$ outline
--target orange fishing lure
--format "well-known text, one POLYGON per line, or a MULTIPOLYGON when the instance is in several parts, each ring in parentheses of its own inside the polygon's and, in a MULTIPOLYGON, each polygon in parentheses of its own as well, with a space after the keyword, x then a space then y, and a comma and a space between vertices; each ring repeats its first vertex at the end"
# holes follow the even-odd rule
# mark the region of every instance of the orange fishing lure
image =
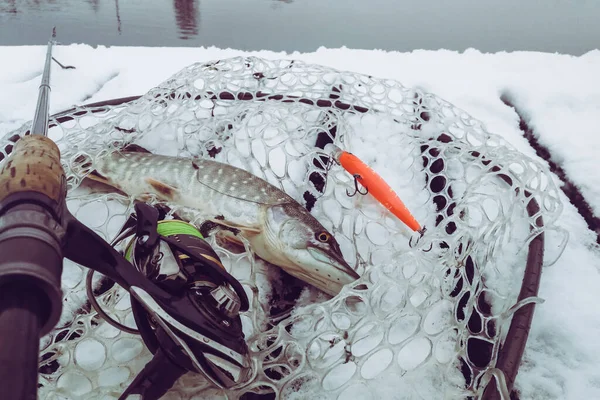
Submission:
POLYGON ((376 172, 357 157, 351 153, 344 151, 335 145, 329 144, 328 147, 334 150, 329 152, 339 164, 348 172, 354 176, 357 181, 367 189, 369 193, 387 209, 400 219, 401 221, 414 231, 420 231, 421 227, 417 221, 399 197, 387 183, 376 172))

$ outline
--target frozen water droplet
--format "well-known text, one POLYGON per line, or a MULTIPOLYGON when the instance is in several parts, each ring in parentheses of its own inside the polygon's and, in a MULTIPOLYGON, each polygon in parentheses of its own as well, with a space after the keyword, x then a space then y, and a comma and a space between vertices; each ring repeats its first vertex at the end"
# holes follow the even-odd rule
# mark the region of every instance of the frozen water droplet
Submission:
POLYGON ((397 103, 401 103, 403 99, 403 97, 402 93, 399 89, 395 88, 394 88, 389 91, 388 96, 389 99, 397 103))
POLYGON ((426 288, 421 287, 417 287, 413 292, 411 296, 410 297, 410 301, 413 306, 416 307, 420 306, 429 296, 430 294, 426 289, 426 288))
POLYGON ((242 330, 246 338, 247 337, 251 337, 254 333, 254 326, 251 319, 247 316, 245 315, 241 315, 240 317, 242 325, 242 330))
POLYGON ((304 155, 306 153, 307 147, 305 144, 298 140, 292 139, 288 140, 287 140, 284 146, 285 150, 286 153, 292 157, 300 157, 304 155))
POLYGON ((388 339, 390 344, 394 345, 402 342, 406 340, 412 336, 417 330, 421 319, 419 315, 413 314, 407 315, 402 315, 394 322, 390 328, 388 339))
POLYGON ((143 132, 144 131, 145 131, 151 126, 153 118, 150 114, 144 114, 139 118, 138 123, 138 130, 143 132))
POLYGON ((296 338, 300 338, 314 335, 315 331, 315 325, 317 316, 313 315, 304 314, 294 317, 293 323, 291 326, 291 335, 296 338))
POLYGON ((357 368, 356 364, 352 362, 341 364, 332 369, 324 378, 322 383, 324 390, 334 390, 339 388, 348 382, 352 377, 355 373, 357 368))
POLYGON ((75 288, 83 279, 83 272, 80 266, 69 260, 65 258, 63 265, 62 284, 65 287, 71 289, 75 288))
POLYGON ((389 263, 394 253, 393 250, 385 248, 375 248, 371 254, 371 261, 373 265, 376 265, 385 263, 389 263))
MULTIPOLYGON (((264 170, 265 180, 268 182, 272 185, 278 188, 280 188, 280 181, 277 177, 274 172, 270 170, 266 170, 265 172, 264 170)), ((261 187, 261 192, 266 195, 267 191, 267 187, 261 187)))
POLYGON ((252 151, 252 153, 255 158, 260 164, 261 167, 265 167, 267 162, 266 155, 266 151, 262 141, 260 140, 253 140, 251 145, 252 151))
POLYGON ((443 364, 448 363, 456 357, 457 351, 457 344, 456 333, 452 331, 449 331, 439 337, 435 344, 434 355, 437 361, 443 364))
POLYGON ((288 365, 293 369, 300 367, 305 357, 305 352, 297 343, 288 343, 285 349, 284 354, 284 359, 287 360, 288 365))
POLYGON ((356 256, 352 242, 345 236, 338 233, 336 233, 335 237, 340 247, 342 254, 344 258, 352 267, 356 262, 356 256))
POLYGON ((372 245, 369 241, 363 240, 358 240, 356 243, 356 247, 359 255, 361 256, 363 260, 367 260, 369 259, 372 245))
POLYGON ((339 400, 353 399, 370 400, 374 399, 372 394, 372 390, 365 385, 360 383, 358 384, 354 384, 348 387, 341 392, 337 398, 339 400))
POLYGON ((323 202, 323 208, 325 213, 329 218, 336 227, 341 223, 343 214, 342 215, 342 210, 338 202, 332 199, 328 199, 323 202))
POLYGON ((393 357, 393 352, 389 349, 382 349, 369 356, 363 365, 361 369, 361 374, 363 378, 367 379, 371 379, 375 377, 382 372, 389 366, 392 361, 393 357))
POLYGON ((385 91, 386 90, 384 86, 380 84, 376 84, 371 87, 371 92, 378 95, 381 94, 383 94, 385 91))
POLYGON ((484 211, 486 215, 492 222, 495 221, 499 214, 502 213, 502 207, 501 202, 495 199, 488 198, 483 201, 482 206, 484 211))
POLYGON ((138 339, 130 338, 121 338, 113 343, 111 351, 112 355, 112 358, 121 363, 124 363, 133 359, 139 355, 143 350, 143 346, 142 342, 138 339))
POLYGON ((348 315, 343 313, 334 313, 332 316, 332 321, 336 328, 344 330, 348 329, 351 325, 352 322, 348 315))
POLYGON ((107 369, 100 371, 98 378, 98 382, 99 386, 117 386, 129 379, 131 373, 129 369, 125 367, 115 367, 107 369))
POLYGON ((205 80, 201 78, 197 78, 199 79, 194 80, 193 84, 195 88, 199 90, 203 90, 205 87, 205 80))
POLYGON ((371 326, 369 330, 360 329, 354 338, 354 342, 351 347, 351 351, 353 355, 359 357, 364 355, 375 349, 379 345, 383 339, 384 335, 377 327, 371 326))
POLYGON ((99 122, 99 118, 96 117, 91 115, 87 115, 79 119, 79 124, 80 126, 83 130, 91 128, 99 122))
POLYGON ((111 237, 114 236, 123 225, 126 220, 126 216, 122 214, 118 214, 114 215, 117 210, 112 209, 111 212, 112 215, 109 219, 106 227, 108 232, 111 237))
POLYGON ((307 345, 307 356, 309 360, 317 360, 319 357, 321 353, 321 347, 317 341, 313 341, 308 347, 307 345))
POLYGON ((334 190, 335 198, 340 205, 344 208, 349 209, 354 209, 354 205, 353 200, 356 196, 351 198, 352 197, 349 197, 346 191, 346 188, 340 185, 335 185, 334 190))
POLYGON ((423 330, 427 333, 431 335, 435 335, 439 333, 449 326, 451 319, 452 315, 452 305, 448 300, 443 300, 433 305, 425 317, 423 325, 423 330))
POLYGON ((120 332, 120 330, 107 323, 103 320, 96 329, 94 333, 101 337, 109 339, 116 337, 120 332))
POLYGON ((91 228, 97 228, 103 225, 107 221, 109 214, 106 204, 100 201, 94 201, 83 205, 82 207, 78 209, 76 213, 76 217, 83 223, 87 226, 91 228))
POLYGON ((452 180, 456 179, 460 179, 464 176, 465 170, 464 166, 462 162, 455 158, 451 158, 446 160, 445 159, 446 165, 446 173, 448 178, 452 180))
POLYGON ((327 332, 316 337, 309 345, 307 354, 309 363, 317 368, 327 368, 344 358, 346 343, 339 334, 332 332, 327 332))
POLYGON ((385 315, 390 313, 403 307, 403 304, 405 300, 406 294, 405 290, 401 287, 397 285, 393 285, 386 290, 381 296, 380 301, 378 307, 374 307, 379 315, 385 315))
POLYGON ((80 374, 72 372, 66 372, 59 377, 57 383, 57 387, 63 390, 66 395, 71 394, 75 396, 80 396, 84 395, 92 390, 92 384, 90 380, 86 377, 80 374))
POLYGON ((56 142, 62 140, 64 136, 64 131, 60 125, 48 129, 48 138, 49 138, 56 142))
POLYGON ((269 152, 269 165, 274 173, 281 178, 285 176, 285 171, 287 162, 285 153, 279 146, 269 152))
POLYGON ((421 337, 414 339, 401 349, 398 355, 398 365, 405 370, 410 370, 414 369, 424 362, 429 356, 431 352, 431 342, 426 338, 421 337))
POLYGON ((78 343, 75 349, 75 362, 83 369, 89 371, 95 370, 101 367, 104 363, 106 359, 106 350, 103 344, 94 339, 86 339, 78 343))
POLYGON ((301 160, 296 160, 292 159, 287 166, 287 170, 291 180, 298 186, 305 184, 305 180, 308 169, 307 168, 306 163, 301 160))
POLYGON ((121 311, 126 310, 131 308, 131 305, 130 296, 128 292, 120 291, 119 295, 121 297, 118 302, 113 309, 121 311))
POLYGON ((484 222, 484 216, 481 210, 474 205, 473 205, 468 208, 466 213, 468 225, 473 228, 479 228, 484 222))
POLYGON ((378 223, 371 222, 367 224, 366 231, 367 236, 373 243, 377 245, 382 246, 388 243, 389 239, 389 231, 385 227, 378 223))

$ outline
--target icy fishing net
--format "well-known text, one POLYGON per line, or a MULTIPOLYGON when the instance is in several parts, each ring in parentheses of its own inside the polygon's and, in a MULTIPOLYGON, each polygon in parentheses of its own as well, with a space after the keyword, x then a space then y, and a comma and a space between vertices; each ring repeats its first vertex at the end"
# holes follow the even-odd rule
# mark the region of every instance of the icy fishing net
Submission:
MULTIPOLYGON (((238 398, 249 392, 261 394, 275 393, 281 398, 453 398, 481 396, 487 383, 505 379, 497 367, 514 313, 536 298, 518 297, 532 245, 551 227, 561 210, 557 189, 542 166, 514 150, 498 136, 488 133, 481 123, 437 96, 403 87, 400 83, 293 61, 269 61, 257 58, 236 58, 192 65, 141 97, 76 108, 52 117, 50 135, 60 147, 69 183, 68 205, 73 214, 110 241, 133 208, 131 200, 118 194, 100 193, 83 181, 95 158, 134 142, 160 154, 211 158, 245 169, 279 187, 309 209, 339 242, 345 257, 363 277, 332 299, 251 255, 251 251, 233 250, 213 236, 208 238, 230 272, 243 283, 251 299, 251 308, 242 318, 254 365, 253 379, 227 394, 214 389, 197 374, 185 375, 166 398, 238 398), (413 233, 368 195, 354 194, 354 178, 329 160, 322 147, 331 142, 359 157, 377 171, 393 187, 426 230, 423 236, 413 233)), ((117 330, 91 312, 84 291, 85 268, 66 261, 63 282, 65 308, 60 325, 42 341, 40 399, 115 399, 151 357, 140 338, 117 330)), ((127 293, 117 287, 97 288, 102 303, 111 315, 127 325, 134 325, 127 293)), ((207 216, 170 204, 172 211, 199 225, 207 216)), ((26 126, 6 136, 0 150, 5 157, 26 126)))

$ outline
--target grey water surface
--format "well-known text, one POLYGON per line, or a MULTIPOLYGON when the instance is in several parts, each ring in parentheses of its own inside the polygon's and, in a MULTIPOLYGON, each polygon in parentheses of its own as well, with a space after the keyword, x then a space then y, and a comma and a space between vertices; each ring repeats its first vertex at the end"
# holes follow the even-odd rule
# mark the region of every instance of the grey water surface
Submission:
POLYGON ((52 27, 57 26, 61 43, 85 43, 94 45, 145 46, 213 46, 246 50, 313 51, 321 46, 408 51, 416 49, 445 49, 463 51, 468 48, 475 48, 485 52, 528 50, 579 55, 600 47, 600 2, 593 0, 453 0, 410 1, 406 0, 0 0, 0 45, 40 45, 46 43, 52 27))

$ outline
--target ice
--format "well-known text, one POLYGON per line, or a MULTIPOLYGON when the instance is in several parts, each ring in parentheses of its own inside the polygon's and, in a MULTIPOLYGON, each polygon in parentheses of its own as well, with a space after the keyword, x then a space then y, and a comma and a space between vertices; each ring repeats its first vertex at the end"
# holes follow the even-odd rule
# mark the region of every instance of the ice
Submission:
POLYGON ((99 372, 98 377, 99 384, 103 386, 118 385, 127 381, 130 377, 131 373, 129 369, 124 367, 112 367, 99 372))
POLYGON ((338 365, 331 370, 323 379, 323 386, 325 390, 331 390, 336 389, 342 386, 349 381, 356 371, 357 367, 355 363, 351 362, 338 365))
POLYGON ((391 363, 393 358, 393 352, 389 349, 383 349, 376 352, 367 358, 364 363, 361 369, 361 374, 363 378, 367 379, 371 379, 375 377, 385 370, 391 363))
MULTIPOLYGON (((471 49, 461 53, 442 50, 436 52, 417 50, 411 53, 321 48, 313 53, 289 55, 265 51, 250 53, 228 49, 90 47, 85 45, 55 47, 55 56, 66 63, 76 65, 77 70, 62 70, 52 65, 51 113, 77 104, 143 93, 187 65, 197 61, 252 54, 268 58, 288 57, 401 81, 405 85, 423 88, 466 110, 525 154, 537 157, 519 130, 517 114, 500 101, 500 94, 509 93, 513 102, 522 112, 538 138, 579 188, 597 215, 600 211, 600 175, 596 174, 600 141, 597 129, 600 124, 600 84, 597 72, 600 68, 600 50, 592 51, 580 57, 526 52, 487 54, 471 49)), ((600 345, 596 339, 600 334, 600 315, 597 311, 600 262, 600 256, 595 237, 572 205, 561 195, 566 206, 559 223, 571 237, 563 255, 553 267, 544 269, 539 293, 547 302, 537 307, 522 366, 515 382, 522 399, 563 399, 600 398, 600 345)), ((0 67, 0 135, 10 131, 31 118, 35 104, 44 50, 42 46, 0 47, 0 60, 11 60, 0 67)), ((407 343, 397 361, 404 369, 414 368, 429 354, 447 361, 455 338, 444 330, 439 340, 433 345, 423 338, 407 343)), ((404 177, 400 154, 396 167, 393 160, 382 160, 375 144, 385 139, 385 134, 371 132, 371 143, 353 143, 352 150, 375 166, 400 194, 404 177)), ((394 323, 389 342, 399 343, 417 329, 418 316, 407 315, 394 323)), ((82 375, 66 374, 57 383, 83 398, 91 389, 91 382, 82 375)), ((383 372, 373 378, 379 382, 379 395, 401 393, 402 385, 383 372)), ((355 373, 351 362, 326 377, 328 385, 337 386, 355 373)), ((420 385, 424 398, 433 398, 440 393, 427 393, 427 383, 436 380, 432 371, 412 377, 414 385, 420 385)), ((347 397, 368 398, 370 392, 361 383, 354 383, 343 392, 347 397)), ((64 284, 69 288, 82 271, 66 266, 64 284)), ((474 223, 485 215, 494 218, 494 205, 484 205, 480 215, 468 214, 474 223)), ((85 206, 81 208, 81 217, 93 225, 98 217, 85 206)), ((102 322, 97 332, 115 338, 118 331, 102 322)), ((385 362, 390 356, 383 350, 373 354, 368 362, 385 362)), ((442 327, 433 315, 422 322, 436 331, 442 327)), ((342 189, 339 197, 346 207, 357 207, 356 202, 349 200, 342 189)), ((110 370, 103 379, 118 379, 125 372, 110 370)), ((302 164, 291 173, 301 179, 306 172, 302 164)), ((450 161, 445 167, 451 172, 462 167, 450 161)), ((407 206, 423 200, 401 197, 407 206)), ((372 255, 374 263, 387 258, 384 253, 372 255)), ((390 100, 398 101, 400 94, 389 92, 390 100)), ((110 230, 117 229, 122 222, 116 218, 110 230)), ((418 305, 419 294, 414 292, 410 299, 418 305)), ((345 254, 354 251, 346 242, 345 254)), ((457 124, 454 133, 463 129, 457 124)), ((284 148, 295 145, 289 141, 284 148)))
POLYGON ((141 353, 143 349, 143 345, 140 341, 129 338, 121 338, 116 340, 113 344, 111 348, 112 357, 121 363, 125 363, 132 360, 136 357, 141 353))
POLYGON ((408 338, 418 329, 421 318, 417 314, 409 315, 403 315, 395 321, 392 324, 389 334, 389 341, 392 345, 401 343, 408 338))
POLYGON ((415 338, 403 347, 398 354, 398 363, 401 368, 405 370, 413 370, 430 356, 432 344, 427 338, 420 337, 422 338, 415 338))
POLYGON ((56 385, 60 388, 67 389, 68 387, 68 392, 81 396, 84 395, 92 390, 92 384, 90 380, 84 375, 75 373, 68 372, 60 376, 56 385))
POLYGON ((450 327, 451 303, 446 300, 443 300, 430 307, 430 309, 425 318, 423 322, 423 327, 425 332, 430 335, 436 335, 442 332, 445 328, 450 327))
POLYGON ((455 349, 457 337, 456 333, 451 330, 449 330, 438 336, 437 340, 434 347, 434 356, 440 363, 445 364, 451 361, 454 356, 455 358, 455 349))
POLYGON ((355 357, 360 357, 372 351, 380 344, 384 337, 383 331, 374 325, 368 325, 363 327, 358 331, 353 339, 353 343, 351 347, 351 352, 355 357))
POLYGON ((92 339, 87 339, 78 343, 75 349, 75 361, 84 369, 88 371, 96 370, 103 365, 106 357, 106 350, 103 345, 99 341, 92 339))
POLYGON ((280 148, 275 148, 269 152, 269 165, 273 170, 273 171, 279 178, 283 178, 285 175, 285 171, 287 163, 286 162, 286 157, 284 151, 280 148))

